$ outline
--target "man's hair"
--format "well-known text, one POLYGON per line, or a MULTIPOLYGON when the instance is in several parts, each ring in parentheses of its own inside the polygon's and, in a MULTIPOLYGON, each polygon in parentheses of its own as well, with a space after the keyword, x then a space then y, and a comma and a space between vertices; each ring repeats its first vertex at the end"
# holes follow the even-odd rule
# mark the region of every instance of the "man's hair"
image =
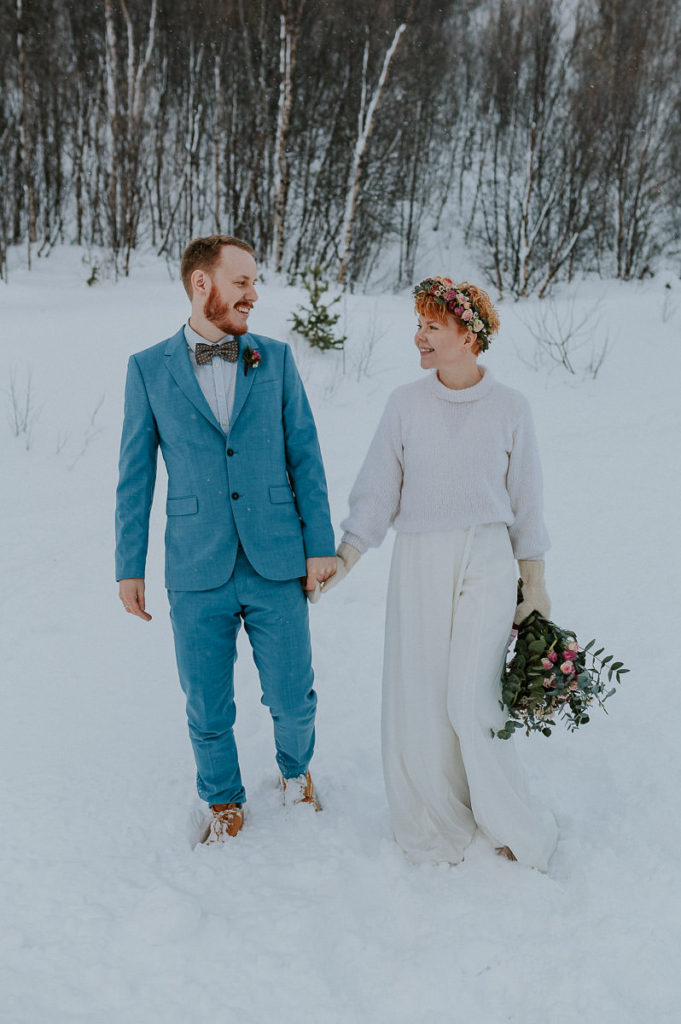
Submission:
POLYGON ((186 248, 181 258, 181 276, 184 287, 191 301, 193 295, 191 283, 191 276, 195 269, 200 269, 210 272, 220 259, 221 251, 224 246, 233 246, 241 249, 255 257, 255 250, 246 242, 233 236, 225 235, 212 235, 193 239, 186 248))

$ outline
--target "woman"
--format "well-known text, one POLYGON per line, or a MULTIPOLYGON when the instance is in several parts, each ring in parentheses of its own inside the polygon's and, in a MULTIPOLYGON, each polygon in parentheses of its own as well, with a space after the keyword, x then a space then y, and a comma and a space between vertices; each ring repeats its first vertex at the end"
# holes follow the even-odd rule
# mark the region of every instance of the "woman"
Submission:
POLYGON ((395 837, 413 861, 460 862, 477 826, 503 856, 545 870, 557 840, 553 815, 533 805, 513 743, 492 738, 491 730, 500 728, 505 718, 499 704, 500 678, 512 626, 536 608, 548 616, 550 608, 543 580, 543 557, 549 542, 542 515, 541 472, 528 402, 520 393, 497 382, 477 359, 499 327, 499 318, 486 292, 466 282, 456 285, 448 278, 435 277, 421 282, 414 291, 418 327, 415 342, 426 377, 397 389, 390 397, 349 499, 336 576, 324 586, 329 589, 348 572, 367 548, 380 545, 390 525, 397 531, 388 588, 383 681, 382 747, 386 786, 395 837), (516 608, 517 559, 523 583, 523 603, 516 608))

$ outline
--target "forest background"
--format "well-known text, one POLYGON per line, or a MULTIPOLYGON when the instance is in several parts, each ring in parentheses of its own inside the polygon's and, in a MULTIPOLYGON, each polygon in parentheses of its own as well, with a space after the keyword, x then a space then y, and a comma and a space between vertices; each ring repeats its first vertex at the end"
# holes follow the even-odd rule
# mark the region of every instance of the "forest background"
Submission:
POLYGON ((28 263, 59 244, 74 243, 92 252, 94 277, 127 274, 134 251, 151 248, 175 264, 188 237, 222 231, 249 239, 263 264, 294 279, 308 265, 319 264, 340 283, 365 290, 389 253, 389 285, 397 289, 411 283, 420 235, 456 218, 463 239, 501 295, 544 297, 554 282, 582 275, 640 279, 680 256, 681 220, 681 6, 674 0, 449 0, 343 0, 76 0, 0 0, 0 275, 6 278, 8 246, 25 245, 28 263))

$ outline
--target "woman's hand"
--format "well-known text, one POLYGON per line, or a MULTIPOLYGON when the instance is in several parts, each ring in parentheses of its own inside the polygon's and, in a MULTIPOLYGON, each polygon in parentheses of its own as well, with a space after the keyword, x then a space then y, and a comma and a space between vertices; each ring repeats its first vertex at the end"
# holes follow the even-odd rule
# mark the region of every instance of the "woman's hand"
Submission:
POLYGON ((312 590, 306 590, 306 594, 311 603, 315 603, 320 599, 321 595, 329 590, 345 577, 361 556, 361 552, 347 543, 343 542, 339 546, 336 553, 336 572, 326 580, 320 583, 312 590))
POLYGON ((544 581, 544 570, 545 564, 543 560, 519 560, 518 564, 522 583, 522 601, 518 604, 514 617, 514 625, 518 625, 534 611, 538 611, 543 616, 548 619, 550 615, 551 605, 544 581))

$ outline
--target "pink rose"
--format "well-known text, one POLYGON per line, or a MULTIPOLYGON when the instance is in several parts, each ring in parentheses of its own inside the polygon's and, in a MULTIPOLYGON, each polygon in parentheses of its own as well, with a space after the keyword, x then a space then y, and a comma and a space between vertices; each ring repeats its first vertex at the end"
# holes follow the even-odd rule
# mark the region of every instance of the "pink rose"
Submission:
POLYGON ((452 301, 456 299, 456 291, 452 289, 449 289, 445 294, 444 298, 448 301, 452 301))
POLYGON ((459 305, 454 308, 454 315, 461 317, 464 311, 462 306, 459 305))
POLYGON ((467 322, 472 319, 473 315, 473 311, 469 308, 465 309, 461 316, 462 319, 467 322))
POLYGON ((560 666, 560 670, 563 674, 568 675, 572 675, 574 671, 574 668, 571 661, 564 661, 560 666))
POLYGON ((557 662, 557 655, 555 651, 551 651, 548 655, 548 659, 553 663, 557 662))
POLYGON ((563 656, 564 660, 569 661, 574 661, 577 657, 577 651, 572 650, 568 649, 563 651, 563 656))
POLYGON ((576 641, 572 641, 567 645, 567 649, 572 652, 578 652, 579 650, 579 646, 577 641, 575 640, 576 641))
POLYGON ((547 658, 545 657, 541 659, 541 664, 544 669, 549 670, 552 668, 552 662, 547 658))

